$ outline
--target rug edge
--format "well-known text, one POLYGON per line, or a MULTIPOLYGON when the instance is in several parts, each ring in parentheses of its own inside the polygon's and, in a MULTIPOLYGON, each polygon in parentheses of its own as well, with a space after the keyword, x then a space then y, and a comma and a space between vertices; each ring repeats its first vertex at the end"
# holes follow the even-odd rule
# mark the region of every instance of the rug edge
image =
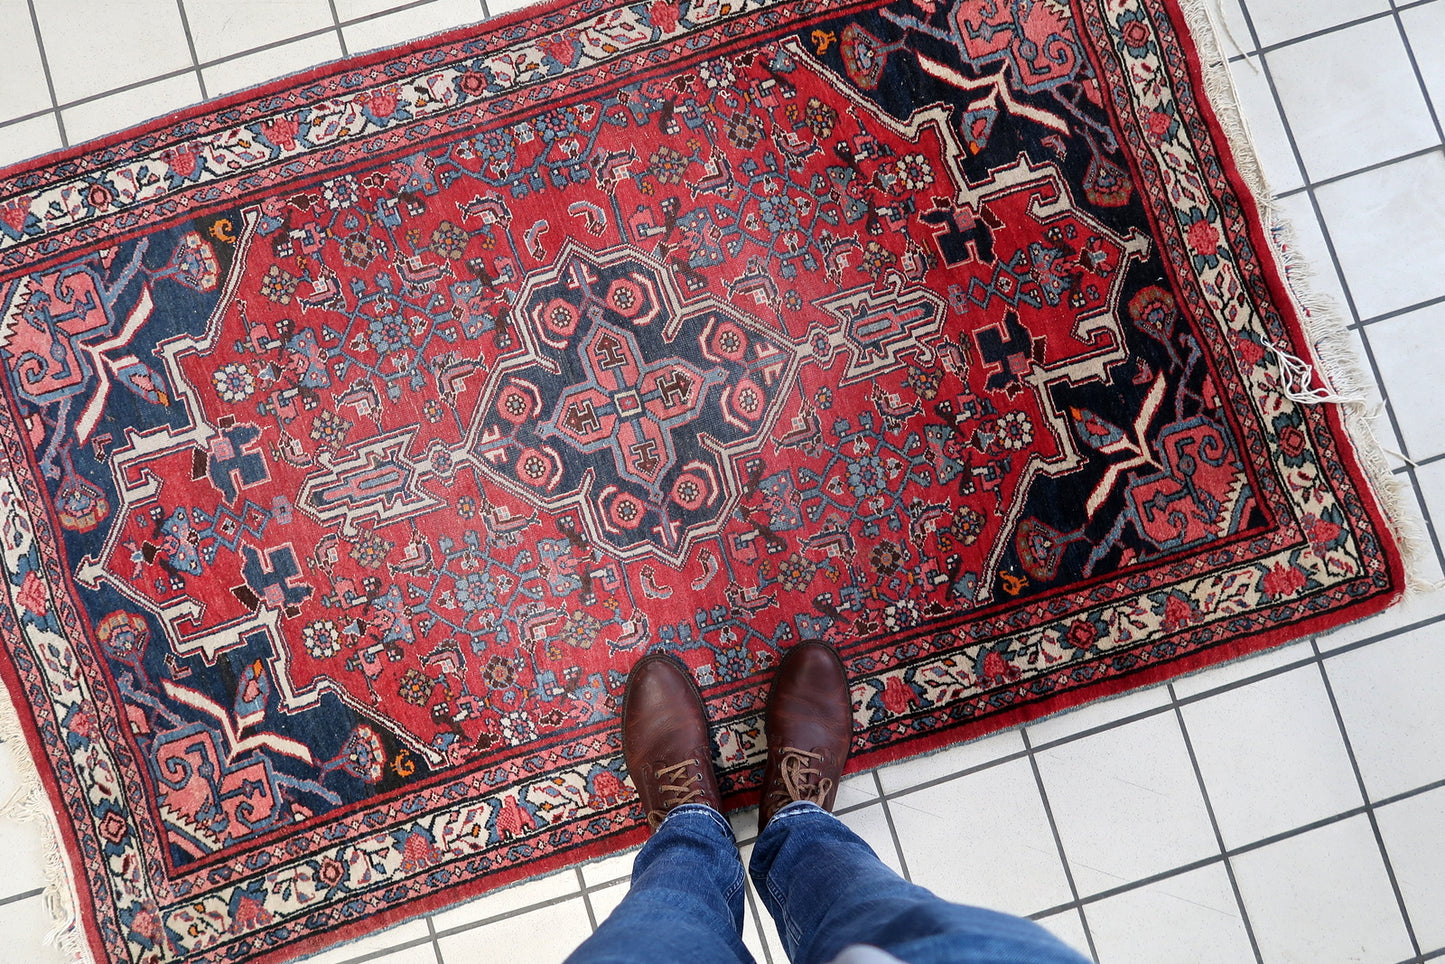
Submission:
POLYGON ((19 706, 12 693, 13 682, 0 672, 0 743, 10 746, 17 786, 8 797, 0 801, 0 818, 9 819, 37 833, 45 881, 40 897, 50 918, 50 926, 41 943, 56 946, 69 959, 90 964, 98 960, 92 942, 95 936, 80 915, 81 902, 76 890, 78 878, 70 862, 73 856, 65 845, 59 824, 59 809, 37 765, 37 749, 31 745, 31 729, 21 718, 19 706))
POLYGON ((1298 253, 1295 227, 1281 208, 1258 155, 1250 125, 1244 114, 1222 41, 1227 38, 1238 49, 1239 44, 1224 21, 1218 0, 1169 0, 1179 12, 1196 54, 1205 110, 1224 137, 1234 172, 1265 233, 1267 268, 1278 280, 1292 320, 1296 323, 1312 356, 1305 361, 1341 401, 1319 403, 1331 405, 1352 456, 1400 557, 1404 585, 1382 608, 1340 624, 1345 626, 1377 614, 1413 596, 1445 588, 1445 583, 1429 578, 1425 565, 1431 546, 1422 517, 1414 507, 1413 488, 1392 473, 1385 448, 1373 424, 1366 388, 1373 383, 1351 341, 1341 307, 1329 294, 1313 289, 1314 265, 1298 253))
MULTIPOLYGON (((1362 392, 1369 379, 1349 339, 1347 327, 1335 299, 1310 287, 1314 269, 1291 245, 1296 231, 1281 209, 1260 162, 1220 41, 1231 34, 1217 19, 1217 0, 1166 0, 1180 15, 1195 50, 1206 110, 1225 139, 1233 171, 1265 234, 1268 266, 1288 298, 1289 310, 1313 356, 1309 361, 1322 380, 1348 399, 1333 406, 1353 458, 1402 561, 1404 580, 1403 590, 1359 608, 1359 617, 1337 624, 1341 627, 1370 618, 1413 596, 1445 587, 1427 577, 1423 565, 1430 543, 1419 513, 1412 508, 1413 488, 1393 475, 1362 392)), ((42 780, 29 739, 32 728, 22 722, 7 679, 0 673, 0 741, 25 750, 13 753, 21 784, 8 800, 0 801, 0 814, 39 829, 47 881, 43 896, 52 926, 45 938, 73 960, 96 962, 91 925, 78 912, 77 878, 57 825, 51 791, 42 780)), ((518 8, 483 21, 432 32, 394 45, 362 51, 137 122, 111 134, 1 166, 0 173, 38 169, 121 142, 138 131, 181 121, 266 92, 335 73, 342 62, 359 66, 378 62, 413 44, 435 43, 485 27, 497 29, 566 5, 570 0, 533 0, 518 8)), ((1095 701, 1111 699, 1240 660, 1309 635, 1306 622, 1286 633, 1269 633, 1236 641, 1224 658, 1211 652, 1067 694, 1029 722, 1047 719, 1095 701)), ((1024 724, 1024 710, 991 718, 972 740, 960 742, 902 742, 854 756, 847 770, 849 774, 971 743, 1024 724)), ((561 862, 537 873, 525 873, 487 893, 518 887, 564 867, 581 866, 625 852, 638 843, 630 836, 620 849, 561 862)), ((476 894, 430 905, 419 905, 388 919, 375 933, 474 899, 476 894)), ((756 790, 729 797, 724 808, 728 814, 756 805, 756 790)), ((340 947, 356 934, 290 955, 298 961, 340 947)))

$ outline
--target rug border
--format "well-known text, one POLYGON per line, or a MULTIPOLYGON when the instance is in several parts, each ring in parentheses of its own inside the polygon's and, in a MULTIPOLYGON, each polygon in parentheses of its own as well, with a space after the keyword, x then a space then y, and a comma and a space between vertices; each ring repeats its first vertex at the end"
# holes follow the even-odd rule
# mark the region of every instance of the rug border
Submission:
MULTIPOLYGON (((1267 278, 1269 293, 1295 345, 1306 344, 1320 371, 1335 375, 1342 358, 1321 359, 1314 339, 1329 340, 1336 332, 1316 330, 1336 321, 1313 316, 1299 303, 1286 259, 1268 230, 1280 218, 1242 122, 1226 123, 1219 114, 1238 111, 1225 64, 1218 56, 1206 63, 1205 54, 1217 51, 1218 30, 1209 22, 1204 0, 1155 0, 1162 3, 1188 55, 1189 82, 1204 95, 1196 103, 1218 147, 1226 179, 1246 209, 1249 237, 1267 278)), ((975 722, 968 740, 956 740, 957 728, 902 740, 854 755, 848 773, 959 745, 1038 719, 1234 660, 1316 633, 1321 625, 1344 626, 1327 613, 1171 661, 1090 684, 975 722)), ((11 174, 53 166, 118 145, 146 130, 205 116, 275 92, 393 60, 399 53, 433 44, 456 42, 504 29, 573 6, 576 0, 545 0, 481 22, 414 38, 401 45, 339 59, 148 120, 104 137, 44 154, 3 168, 11 174)), ((647 839, 645 825, 536 861, 456 886, 446 893, 424 897, 261 955, 256 960, 281 961, 307 957, 352 940, 522 882, 624 850, 647 839)), ((1399 484, 1389 473, 1368 423, 1330 404, 1323 415, 1341 438, 1340 459, 1361 482, 1368 513, 1380 523, 1378 535, 1397 589, 1355 605, 1350 623, 1368 618, 1394 605, 1415 581, 1409 574, 1410 522, 1389 483, 1399 484)), ((13 719, 33 757, 22 765, 22 786, 32 774, 65 824, 51 842, 66 867, 72 905, 61 924, 66 949, 79 949, 79 929, 94 960, 104 960, 104 944, 95 921, 76 911, 75 899, 92 896, 85 875, 73 872, 78 855, 67 842, 74 835, 55 775, 34 764, 45 752, 33 713, 12 692, 21 683, 15 668, 0 660, 6 698, 0 699, 0 732, 13 719)), ((757 789, 732 794, 724 803, 730 812, 757 803, 757 789)), ((1085 51, 1097 73, 1099 52, 1085 44, 1085 51)), ((1087 0, 1069 0, 1075 15, 1087 0)), ((1112 103, 1104 108, 1118 122, 1112 103)))

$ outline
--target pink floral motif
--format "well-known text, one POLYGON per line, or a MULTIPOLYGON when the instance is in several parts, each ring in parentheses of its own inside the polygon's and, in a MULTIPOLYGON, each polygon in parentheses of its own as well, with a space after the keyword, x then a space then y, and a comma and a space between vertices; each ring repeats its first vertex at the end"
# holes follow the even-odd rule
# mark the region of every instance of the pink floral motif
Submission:
POLYGON ((26 574, 16 595, 16 601, 28 612, 37 617, 43 617, 48 612, 48 596, 44 582, 33 569, 26 574))
POLYGON ((1029 3, 1008 3, 997 0, 963 0, 954 9, 953 17, 967 57, 979 65, 1005 60, 1010 68, 1009 85, 1031 93, 1072 79, 1081 67, 1080 48, 1068 4, 1051 0, 1029 3))

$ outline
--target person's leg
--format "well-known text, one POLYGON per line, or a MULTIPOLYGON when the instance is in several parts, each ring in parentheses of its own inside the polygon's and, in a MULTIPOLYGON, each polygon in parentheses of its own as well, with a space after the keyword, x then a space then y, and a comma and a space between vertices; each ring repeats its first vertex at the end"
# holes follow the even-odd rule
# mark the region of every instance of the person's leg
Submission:
POLYGON ((1032 921, 993 911, 948 903, 925 889, 904 880, 882 863, 867 844, 829 813, 814 804, 800 801, 780 809, 757 839, 749 870, 761 899, 773 917, 792 964, 828 964, 849 946, 864 945, 878 948, 910 964, 1088 964, 1086 959, 1032 921))
POLYGON ((741 940, 744 874, 730 826, 721 815, 721 798, 712 764, 711 741, 704 703, 688 670, 680 661, 662 652, 644 656, 631 670, 623 701, 621 725, 623 755, 653 835, 636 857, 630 891, 613 913, 568 960, 568 964, 655 962, 686 964, 751 964, 752 959, 741 940))
POLYGON ((827 964, 849 947, 873 946, 911 964, 1087 964, 1084 959, 1032 922, 991 911, 951 904, 908 882, 886 867, 866 844, 829 813, 851 744, 852 704, 844 666, 832 648, 820 643, 803 643, 791 649, 779 663, 768 700, 765 722, 768 750, 759 818, 761 831, 752 856, 750 871, 761 898, 776 922, 792 964, 827 964))
POLYGON ((754 960, 741 941, 745 877, 731 828, 721 814, 706 805, 688 804, 672 810, 636 857, 629 893, 594 934, 568 958, 566 964, 639 964, 644 961, 662 964, 750 964, 754 960))

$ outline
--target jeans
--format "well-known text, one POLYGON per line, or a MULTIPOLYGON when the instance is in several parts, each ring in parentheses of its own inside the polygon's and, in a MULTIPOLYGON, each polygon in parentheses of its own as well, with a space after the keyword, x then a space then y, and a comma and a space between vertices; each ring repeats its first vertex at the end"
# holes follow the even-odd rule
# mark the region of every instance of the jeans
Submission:
MULTIPOLYGON (((867 844, 833 816, 814 804, 798 801, 778 811, 756 841, 749 870, 759 895, 773 918, 792 964, 827 964, 855 944, 878 948, 909 964, 1088 964, 1087 960, 1031 921, 984 909, 951 904, 906 881, 885 866, 867 844)), ((749 964, 754 960, 741 940, 745 884, 743 868, 729 823, 712 808, 694 803, 674 809, 636 857, 630 891, 606 921, 566 961, 571 964, 749 964)))

